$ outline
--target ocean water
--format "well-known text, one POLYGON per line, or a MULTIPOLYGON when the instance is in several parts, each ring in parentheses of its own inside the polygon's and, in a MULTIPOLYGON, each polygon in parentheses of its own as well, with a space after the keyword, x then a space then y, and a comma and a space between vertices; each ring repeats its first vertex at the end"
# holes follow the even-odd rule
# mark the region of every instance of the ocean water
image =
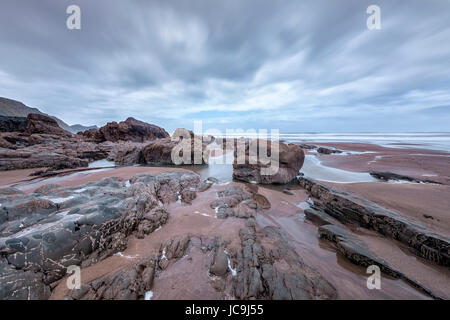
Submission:
POLYGON ((287 142, 352 142, 371 143, 389 147, 410 148, 416 148, 418 147, 428 149, 445 151, 450 152, 450 132, 446 132, 442 133, 288 133, 280 134, 280 140, 284 140, 287 142))
MULTIPOLYGON (((279 139, 288 142, 350 142, 371 143, 389 147, 410 148, 420 148, 444 151, 450 152, 450 132, 432 132, 428 133, 279 133, 279 139)), ((256 135, 243 134, 247 138, 256 138, 256 135)), ((239 135, 234 135, 230 138, 235 138, 239 135)))

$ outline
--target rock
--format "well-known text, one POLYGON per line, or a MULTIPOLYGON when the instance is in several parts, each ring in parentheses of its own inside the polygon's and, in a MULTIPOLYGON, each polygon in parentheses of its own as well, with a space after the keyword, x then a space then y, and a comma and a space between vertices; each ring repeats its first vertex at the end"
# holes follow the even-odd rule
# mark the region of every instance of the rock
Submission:
POLYGON ((88 166, 88 161, 79 158, 53 153, 44 152, 38 153, 31 153, 20 151, 9 150, 4 152, 0 152, 0 170, 11 170, 31 168, 48 167, 57 170, 69 168, 86 167, 88 166))
POLYGON ((178 259, 184 256, 186 250, 187 250, 190 240, 189 236, 185 235, 184 236, 176 237, 171 239, 165 243, 161 246, 161 252, 164 252, 164 256, 169 260, 176 259, 178 259))
POLYGON ((39 114, 30 114, 27 116, 26 127, 26 132, 31 135, 36 133, 39 134, 51 134, 61 136, 71 137, 72 135, 71 133, 59 127, 59 126, 55 119, 45 115, 39 114))
POLYGON ((0 116, 0 132, 23 132, 26 130, 27 122, 27 118, 23 117, 0 116))
POLYGON ((326 224, 319 227, 319 233, 320 237, 325 238, 335 243, 337 250, 354 264, 366 267, 373 265, 378 266, 382 272, 392 277, 402 279, 427 294, 436 299, 441 299, 428 289, 418 282, 408 277, 404 274, 392 268, 389 263, 378 257, 373 253, 369 249, 365 243, 360 238, 348 231, 343 227, 333 224, 326 224))
POLYGON ((224 291, 226 287, 226 283, 224 279, 222 277, 214 276, 212 278, 211 276, 210 282, 211 286, 217 291, 219 292, 223 292, 224 291))
POLYGON ((105 137, 102 134, 98 129, 89 129, 87 130, 82 132, 78 132, 77 135, 80 139, 90 142, 99 143, 106 141, 105 137))
POLYGON ((317 152, 323 154, 327 154, 342 153, 342 151, 336 149, 332 149, 323 147, 319 147, 317 150, 317 152))
POLYGON ((232 216, 245 219, 256 216, 259 211, 270 209, 271 205, 267 198, 257 192, 258 188, 250 188, 246 186, 244 191, 241 186, 231 186, 217 193, 218 199, 210 203, 210 207, 216 211, 217 218, 221 219, 225 219, 232 216))
POLYGON ((235 258, 237 262, 236 270, 237 274, 234 278, 233 291, 236 298, 241 299, 271 299, 278 300, 317 299, 335 299, 338 295, 333 286, 329 283, 316 271, 306 265, 286 241, 278 228, 270 227, 260 228, 254 219, 248 219, 244 228, 240 230, 240 236, 242 249, 237 254, 235 258))
POLYGON ((177 144, 177 142, 171 141, 171 138, 166 138, 162 139, 158 139, 147 144, 142 150, 142 155, 144 162, 148 164, 163 165, 168 165, 173 164, 171 157, 172 150, 177 144))
MULTIPOLYGON (((236 147, 235 154, 236 159, 233 164, 233 178, 235 179, 252 183, 265 184, 286 184, 295 178, 298 174, 304 162, 304 152, 299 146, 292 144, 279 143, 279 160, 278 169, 275 174, 263 175, 262 169, 270 167, 270 165, 261 163, 259 155, 248 154, 251 153, 248 140, 245 144, 245 154, 238 155, 236 147), (257 164, 249 164, 251 158, 257 164)), ((267 148, 269 154, 271 151, 271 145, 269 142, 267 148)))
POLYGON ((288 195, 295 195, 288 189, 283 189, 283 193, 287 194, 288 195))
MULTIPOLYGON (((0 299, 29 297, 43 299, 49 296, 48 286, 66 275, 66 267, 70 265, 80 265, 87 267, 115 253, 127 249, 127 236, 134 234, 139 238, 144 237, 158 228, 168 220, 168 214, 161 202, 170 201, 169 190, 174 189, 173 193, 181 192, 185 189, 194 188, 201 182, 197 174, 186 172, 172 172, 155 175, 138 175, 130 179, 131 186, 127 187, 123 179, 113 177, 74 188, 64 188, 57 185, 48 185, 40 187, 35 193, 26 194, 12 188, 0 189, 0 274, 7 274, 7 277, 0 277, 0 299)), ((165 245, 167 259, 182 257, 189 244, 189 236, 173 239, 165 245)), ((116 293, 107 296, 119 297, 116 293)))
POLYGON ((407 245, 419 256, 426 259, 445 266, 450 266, 450 238, 427 231, 424 227, 413 222, 403 217, 397 213, 380 206, 366 199, 347 193, 338 191, 330 187, 310 179, 302 177, 298 179, 299 184, 308 191, 311 197, 315 198, 314 205, 333 217, 340 221, 355 224, 365 228, 374 230, 383 235, 397 240, 407 245))
POLYGON ((141 164, 145 162, 144 158, 142 154, 142 148, 137 146, 126 146, 126 147, 117 152, 117 153, 113 159, 114 160, 116 165, 122 165, 141 164))
POLYGON ((8 149, 0 149, 0 170, 9 170, 31 168, 40 168, 45 167, 53 170, 57 170, 69 168, 83 167, 87 166, 90 161, 102 159, 106 158, 113 147, 106 143, 100 144, 89 143, 67 135, 41 134, 34 133, 30 135, 26 133, 9 132, 7 133, 0 133, 0 144, 8 149))
POLYGON ((14 144, 13 144, 6 139, 5 138, 5 137, 0 136, 0 148, 13 149, 15 148, 14 144))
POLYGON ((417 183, 428 183, 441 184, 441 183, 430 180, 417 179, 412 177, 389 172, 384 172, 372 171, 371 170, 370 175, 380 180, 385 181, 393 180, 396 181, 405 181, 417 183))
POLYGON ((317 149, 317 146, 305 144, 298 144, 302 149, 311 150, 317 149))
POLYGON ((196 164, 205 164, 209 156, 208 151, 206 148, 207 144, 203 143, 201 136, 194 136, 192 132, 185 129, 177 129, 172 138, 157 139, 147 144, 142 150, 142 155, 146 164, 162 165, 185 164, 189 165, 196 164), (184 135, 187 138, 181 139, 180 141, 173 139, 184 135), (179 163, 176 162, 175 155, 178 155, 179 163), (189 153, 184 154, 185 150, 189 153), (197 163, 196 160, 196 154, 197 156, 197 163))
POLYGON ((98 143, 106 141, 110 141, 114 142, 123 141, 144 142, 146 141, 169 137, 169 135, 163 128, 134 119, 130 117, 123 121, 118 123, 116 122, 109 122, 104 126, 97 130, 93 129, 77 134, 85 139, 84 140, 98 143))
POLYGON ((217 276, 221 276, 225 275, 228 269, 228 258, 225 252, 220 240, 217 240, 217 242, 212 262, 210 268, 210 273, 217 276))
POLYGON ((105 276, 99 279, 93 281, 88 284, 83 284, 80 289, 74 289, 69 292, 66 298, 77 300, 135 300, 139 299, 143 300, 146 292, 151 290, 153 284, 155 272, 156 260, 154 257, 150 257, 110 275, 105 276))

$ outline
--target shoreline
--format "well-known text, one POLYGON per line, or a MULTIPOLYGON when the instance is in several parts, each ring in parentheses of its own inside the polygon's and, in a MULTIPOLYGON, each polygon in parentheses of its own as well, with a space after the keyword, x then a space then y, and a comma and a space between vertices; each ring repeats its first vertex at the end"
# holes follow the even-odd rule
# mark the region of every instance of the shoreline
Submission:
MULTIPOLYGON (((214 289, 216 278, 208 276, 209 272, 205 266, 211 258, 211 253, 204 254, 199 243, 209 241, 218 236, 224 241, 232 263, 239 251, 239 232, 244 226, 244 220, 237 218, 217 219, 217 212, 208 205, 217 197, 218 192, 237 186, 244 187, 248 184, 227 178, 230 167, 213 167, 139 166, 124 166, 112 168, 91 168, 87 171, 33 181, 18 181, 37 169, 30 169, 0 172, 1 188, 15 185, 28 195, 48 183, 55 183, 64 188, 77 188, 89 183, 94 183, 109 177, 115 177, 127 181, 137 174, 159 175, 165 172, 195 172, 204 180, 209 173, 223 174, 222 180, 213 184, 207 191, 199 192, 191 204, 171 203, 166 206, 169 216, 168 223, 141 240, 132 235, 127 238, 127 249, 82 269, 83 283, 88 283, 128 269, 138 260, 161 254, 161 245, 174 237, 189 235, 190 244, 185 258, 174 261, 155 278, 152 291, 154 299, 204 299, 211 297, 221 299, 233 297, 231 290, 234 279, 230 274, 223 279, 225 289, 218 291, 214 289), (199 288, 193 293, 185 290, 179 283, 183 274, 186 281, 199 288), (200 274, 193 275, 194 270, 200 274)), ((400 149, 361 143, 307 143, 313 145, 344 151, 340 153, 322 154, 305 149, 306 155, 320 160, 319 170, 337 169, 340 174, 353 173, 367 173, 374 170, 387 170, 399 174, 406 174, 418 178, 428 177, 442 184, 399 183, 376 180, 363 182, 353 181, 342 183, 319 181, 328 186, 363 197, 421 224, 427 229, 448 237, 450 233, 450 217, 445 210, 449 207, 450 182, 450 168, 445 167, 441 158, 449 156, 443 152, 414 148, 400 149)), ((259 193, 267 199, 271 207, 256 214, 256 223, 263 230, 270 228, 279 229, 302 261, 324 276, 336 290, 338 299, 430 299, 427 295, 403 280, 383 274, 383 291, 365 289, 366 274, 364 268, 353 263, 343 256, 333 242, 317 237, 320 225, 305 216, 306 203, 310 195, 297 184, 257 186, 259 193)), ((446 299, 450 298, 446 289, 450 283, 450 273, 446 268, 417 257, 401 244, 384 238, 370 230, 339 224, 343 228, 361 240, 368 250, 425 287, 436 295, 446 299)), ((51 299, 62 299, 68 292, 63 277, 52 292, 51 299)))

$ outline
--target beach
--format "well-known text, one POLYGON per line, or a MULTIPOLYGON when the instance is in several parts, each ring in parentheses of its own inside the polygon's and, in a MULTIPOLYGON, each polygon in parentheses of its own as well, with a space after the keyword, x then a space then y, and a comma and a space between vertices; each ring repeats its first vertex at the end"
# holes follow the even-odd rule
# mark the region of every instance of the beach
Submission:
MULTIPOLYGON (((247 221, 238 217, 219 218, 211 203, 218 199, 218 194, 234 187, 246 188, 250 186, 270 204, 268 208, 255 211, 252 217, 260 230, 277 229, 297 259, 322 276, 333 289, 337 299, 412 299, 449 298, 450 273, 448 268, 418 256, 405 244, 362 226, 335 221, 336 225, 358 239, 359 244, 401 276, 382 273, 382 290, 368 290, 366 283, 368 275, 365 266, 356 264, 345 256, 335 243, 320 236, 318 230, 323 224, 304 212, 314 203, 309 192, 293 181, 287 185, 259 186, 233 180, 231 165, 214 164, 198 166, 111 166, 111 162, 104 162, 92 170, 58 175, 50 178, 29 179, 30 169, 0 172, 2 187, 14 187, 29 195, 49 183, 55 184, 64 189, 80 188, 87 184, 101 181, 106 178, 117 177, 118 181, 131 181, 135 175, 149 175, 156 176, 166 172, 192 173, 202 179, 217 178, 206 191, 197 192, 197 196, 188 203, 177 201, 167 203, 168 220, 155 231, 140 239, 132 234, 126 237, 126 249, 81 269, 81 279, 86 285, 128 269, 141 260, 160 256, 164 243, 175 238, 188 237, 189 245, 182 257, 170 261, 168 266, 155 272, 152 289, 152 299, 235 299, 236 273, 243 272, 237 267, 239 252, 241 248, 240 235, 247 221), (219 238, 228 258, 228 271, 219 277, 210 273, 210 264, 216 250, 204 249, 219 238)), ((345 192, 368 200, 431 232, 448 239, 450 232, 450 219, 447 211, 449 207, 450 181, 449 153, 443 150, 421 149, 419 145, 403 147, 382 146, 374 143, 330 142, 295 142, 305 148, 305 163, 299 174, 339 191, 345 192), (381 180, 372 176, 371 172, 388 172, 409 177, 418 181, 392 180, 381 180), (317 151, 321 147, 334 152, 317 151)), ((63 277, 52 285, 51 300, 72 297, 63 277)), ((278 269, 288 273, 297 268, 292 261, 282 259, 275 263, 278 269)))

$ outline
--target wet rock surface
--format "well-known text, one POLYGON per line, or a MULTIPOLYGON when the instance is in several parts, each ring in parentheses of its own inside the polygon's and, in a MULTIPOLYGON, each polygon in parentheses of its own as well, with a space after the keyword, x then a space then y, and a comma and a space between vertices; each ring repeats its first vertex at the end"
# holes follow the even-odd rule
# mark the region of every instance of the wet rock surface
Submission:
POLYGON ((323 147, 319 147, 318 149, 317 147, 317 152, 323 154, 338 154, 342 153, 342 151, 335 149, 327 148, 323 147))
POLYGON ((130 267, 124 269, 109 276, 105 276, 88 284, 83 284, 80 289, 74 289, 69 292, 65 298, 67 300, 133 300, 144 299, 146 292, 150 291, 152 287, 155 274, 156 264, 156 257, 151 257, 138 262, 130 267))
POLYGON ((74 289, 69 291, 65 298, 71 300, 144 300, 147 292, 151 291, 155 278, 160 273, 164 271, 170 264, 183 257, 189 249, 190 240, 190 236, 180 236, 173 238, 162 244, 159 254, 144 258, 110 275, 105 276, 86 284, 83 284, 80 289, 74 289))
POLYGON ((320 224, 321 225, 318 230, 320 237, 328 240, 334 243, 338 252, 339 252, 353 263, 362 266, 367 267, 375 265, 379 267, 382 272, 392 277, 404 280, 411 285, 422 291, 431 297, 437 299, 441 298, 423 285, 407 276, 394 268, 386 261, 379 257, 370 250, 364 241, 354 234, 343 225, 340 225, 337 221, 322 210, 318 208, 310 208, 305 210, 305 214, 307 218, 320 224))
POLYGON ((369 174, 377 179, 384 181, 404 181, 416 183, 430 183, 439 184, 441 183, 428 179, 419 179, 404 175, 396 174, 397 173, 387 172, 373 171, 369 174))
MULTIPOLYGON (((233 164, 233 178, 242 181, 261 184, 285 184, 293 180, 298 174, 304 162, 304 152, 299 146, 292 144, 286 144, 279 141, 278 159, 272 154, 272 144, 267 142, 267 150, 261 147, 260 140, 254 140, 252 141, 245 141, 245 151, 240 154, 238 145, 235 148, 235 160, 233 164), (269 173, 263 172, 272 166, 279 167, 273 172, 269 173), (268 160, 272 157, 279 162, 275 164, 262 160, 267 158, 268 160), (258 143, 260 149, 252 148, 252 143, 258 143)), ((273 152, 277 152, 274 148, 273 152)))
POLYGON ((330 187, 307 178, 300 177, 298 180, 300 185, 307 190, 314 199, 314 204, 321 209, 327 214, 342 222, 355 224, 365 228, 374 230, 383 235, 397 240, 405 244, 411 248, 413 252, 419 256, 444 266, 450 266, 450 239, 444 236, 427 231, 422 225, 407 219, 395 212, 391 211, 363 198, 347 193, 338 191, 330 187))
POLYGON ((2 117, 0 124, 0 170, 9 170, 31 168, 49 168, 56 170, 89 166, 89 162, 109 157, 119 165, 142 163, 141 148, 136 147, 144 142, 169 136, 165 129, 130 118, 120 123, 112 122, 99 129, 91 129, 75 135, 59 127, 57 122, 53 118, 39 114, 29 114, 27 118, 2 117))
POLYGON ((190 165, 193 164, 205 164, 209 156, 206 149, 207 144, 201 136, 194 135, 193 132, 185 129, 177 129, 172 138, 159 139, 151 142, 142 149, 142 156, 147 164, 161 165, 184 164, 190 165), (175 158, 173 155, 179 156, 175 158))
POLYGON ((332 299, 337 297, 336 291, 332 285, 316 271, 305 264, 288 243, 280 229, 273 227, 262 228, 251 218, 246 221, 246 226, 240 230, 240 236, 242 248, 235 256, 237 274, 234 280, 234 295, 239 299, 274 299, 279 300, 332 299))
POLYGON ((96 144, 83 141, 78 139, 69 132, 61 129, 53 118, 44 115, 36 114, 29 114, 24 123, 15 128, 7 127, 10 132, 0 132, 0 170, 8 170, 45 167, 57 170, 80 167, 86 167, 90 161, 106 158, 112 148, 112 144, 96 144))
MULTIPOLYGON (((62 188, 57 185, 44 185, 31 194, 25 194, 14 188, 0 189, 0 288, 0 299, 8 299, 49 298, 49 285, 65 276, 68 265, 79 265, 86 267, 126 248, 128 235, 134 234, 140 239, 155 230, 167 221, 168 215, 164 205, 178 200, 178 195, 186 189, 194 192, 200 183, 199 176, 193 173, 173 172, 156 175, 136 175, 127 182, 120 178, 107 178, 95 183, 90 183, 78 188, 62 188)), ((168 246, 167 256, 178 251, 168 246)))
POLYGON ((216 211, 217 218, 222 219, 229 217, 247 218, 254 217, 258 214, 257 213, 270 208, 270 203, 263 195, 259 194, 257 186, 248 185, 244 187, 238 186, 233 186, 229 187, 224 190, 217 193, 217 199, 210 204, 210 207, 216 211))

